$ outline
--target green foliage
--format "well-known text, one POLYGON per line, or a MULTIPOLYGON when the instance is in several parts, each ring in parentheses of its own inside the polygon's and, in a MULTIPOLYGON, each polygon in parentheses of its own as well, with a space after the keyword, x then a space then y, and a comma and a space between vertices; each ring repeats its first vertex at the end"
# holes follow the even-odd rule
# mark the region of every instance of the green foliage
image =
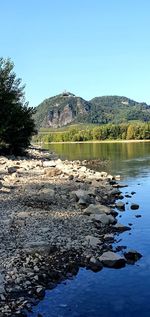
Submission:
POLYGON ((82 130, 79 128, 69 128, 65 131, 53 132, 46 134, 39 134, 38 137, 34 138, 34 141, 45 142, 70 142, 68 141, 77 142, 87 141, 94 140, 92 141, 109 140, 129 140, 133 139, 137 140, 142 139, 142 140, 146 139, 150 139, 150 124, 149 122, 145 123, 139 122, 137 123, 133 123, 129 124, 127 123, 117 125, 113 124, 107 124, 93 127, 93 126, 89 127, 89 129, 85 128, 87 129, 82 130))
POLYGON ((21 82, 21 79, 16 79, 16 75, 13 71, 14 66, 10 59, 6 59, 0 58, 0 144, 8 148, 11 153, 16 153, 21 151, 27 147, 30 143, 31 138, 35 131, 34 122, 32 116, 34 112, 32 108, 28 107, 28 105, 25 101, 24 86, 20 86, 21 82))
POLYGON ((62 127, 62 131, 66 125, 66 119, 70 116, 71 124, 81 124, 85 125, 90 124, 97 124, 97 125, 110 123, 115 124, 126 123, 135 120, 146 122, 150 121, 150 107, 145 103, 140 103, 125 97, 115 96, 110 96, 96 97, 89 101, 87 101, 82 98, 74 96, 71 93, 68 97, 61 94, 45 100, 36 108, 36 112, 34 116, 35 122, 38 129, 42 128, 46 128, 50 127, 55 131, 58 127, 62 127))

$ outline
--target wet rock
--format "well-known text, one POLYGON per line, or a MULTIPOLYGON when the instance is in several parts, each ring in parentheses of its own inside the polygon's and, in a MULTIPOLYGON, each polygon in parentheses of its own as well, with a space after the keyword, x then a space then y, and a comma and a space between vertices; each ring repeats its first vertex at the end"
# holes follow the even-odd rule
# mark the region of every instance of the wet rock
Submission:
POLYGON ((134 210, 139 209, 139 205, 135 203, 132 203, 130 207, 133 211, 134 210))
POLYGON ((37 297, 41 299, 42 298, 45 296, 45 289, 43 287, 39 286, 36 288, 36 295, 39 296, 37 297))
POLYGON ((110 195, 115 196, 116 195, 120 195, 121 193, 121 192, 118 188, 114 188, 110 191, 110 195))
POLYGON ((117 223, 112 227, 116 230, 114 231, 122 232, 131 230, 131 228, 122 224, 118 223, 117 223))
POLYGON ((95 257, 91 257, 89 262, 88 265, 88 269, 89 267, 92 271, 96 272, 100 271, 103 267, 102 263, 97 259, 95 257))
POLYGON ((134 216, 136 217, 137 218, 143 217, 139 214, 134 216))
POLYGON ((119 268, 124 267, 126 262, 124 257, 121 256, 111 251, 106 251, 108 252, 105 252, 99 257, 99 261, 102 262, 103 265, 107 267, 114 268, 119 268))
MULTIPOLYGON (((132 191, 131 194, 132 195, 136 194, 136 192, 134 191, 132 191)), ((140 185, 139 183, 138 185, 140 185)))
POLYGON ((121 201, 117 201, 119 202, 116 202, 116 208, 121 211, 125 211, 125 203, 121 201))
POLYGON ((139 260, 142 256, 138 251, 134 250, 128 250, 128 251, 124 253, 125 258, 127 259, 128 263, 132 263, 131 264, 139 260))

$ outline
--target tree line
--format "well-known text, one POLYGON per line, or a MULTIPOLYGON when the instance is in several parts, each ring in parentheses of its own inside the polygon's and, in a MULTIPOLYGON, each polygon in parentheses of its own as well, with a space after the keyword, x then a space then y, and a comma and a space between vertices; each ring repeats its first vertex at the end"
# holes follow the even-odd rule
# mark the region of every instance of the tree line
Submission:
POLYGON ((43 142, 47 143, 54 142, 69 142, 69 141, 73 142, 90 141, 113 140, 145 140, 150 139, 150 122, 144 123, 140 123, 108 124, 96 126, 96 127, 83 130, 81 130, 77 128, 70 128, 66 131, 62 131, 52 132, 44 134, 38 134, 38 135, 34 137, 34 141, 37 142, 43 142))

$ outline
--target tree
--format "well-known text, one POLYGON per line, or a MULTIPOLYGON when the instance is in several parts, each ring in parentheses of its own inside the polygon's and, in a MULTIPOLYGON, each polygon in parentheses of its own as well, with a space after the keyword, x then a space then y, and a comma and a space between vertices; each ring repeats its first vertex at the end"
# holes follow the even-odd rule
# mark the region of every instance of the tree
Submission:
POLYGON ((126 138, 127 140, 134 139, 134 126, 133 125, 129 125, 127 129, 127 134, 126 138))
POLYGON ((29 107, 27 102, 25 102, 25 95, 24 90, 25 86, 20 86, 21 82, 21 78, 17 79, 14 70, 13 72, 14 65, 10 59, 6 59, 0 58, 0 145, 6 147, 10 152, 15 154, 22 151, 29 146, 32 136, 35 132, 35 128, 34 121, 32 116, 34 112, 33 108, 29 107))

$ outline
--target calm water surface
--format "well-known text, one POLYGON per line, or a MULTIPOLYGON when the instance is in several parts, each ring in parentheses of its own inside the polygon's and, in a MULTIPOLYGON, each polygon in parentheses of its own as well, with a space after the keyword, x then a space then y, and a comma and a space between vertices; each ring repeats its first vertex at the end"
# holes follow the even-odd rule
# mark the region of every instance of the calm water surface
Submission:
MULTIPOLYGON (((132 223, 132 231, 121 234, 118 238, 117 245, 123 245, 137 250, 142 253, 143 258, 134 265, 129 265, 124 268, 118 270, 112 269, 104 269, 98 273, 94 273, 85 269, 81 269, 75 278, 59 285, 53 291, 47 291, 45 298, 33 311, 29 316, 37 317, 39 312, 44 317, 131 317, 137 316, 150 317, 150 143, 131 143, 111 144, 60 144, 50 145, 49 149, 58 153, 61 158, 66 159, 101 159, 110 161, 105 169, 114 174, 121 174, 124 183, 128 183, 129 187, 123 189, 123 193, 127 192, 130 193, 134 190, 137 193, 130 198, 123 199, 127 203, 125 212, 120 213, 121 217, 118 221, 124 224, 132 223), (137 202, 140 206, 139 210, 133 211, 130 208, 131 202, 137 202), (136 218, 137 213, 141 215, 141 218, 136 218)), ((101 168, 97 165, 97 169, 101 168)))

